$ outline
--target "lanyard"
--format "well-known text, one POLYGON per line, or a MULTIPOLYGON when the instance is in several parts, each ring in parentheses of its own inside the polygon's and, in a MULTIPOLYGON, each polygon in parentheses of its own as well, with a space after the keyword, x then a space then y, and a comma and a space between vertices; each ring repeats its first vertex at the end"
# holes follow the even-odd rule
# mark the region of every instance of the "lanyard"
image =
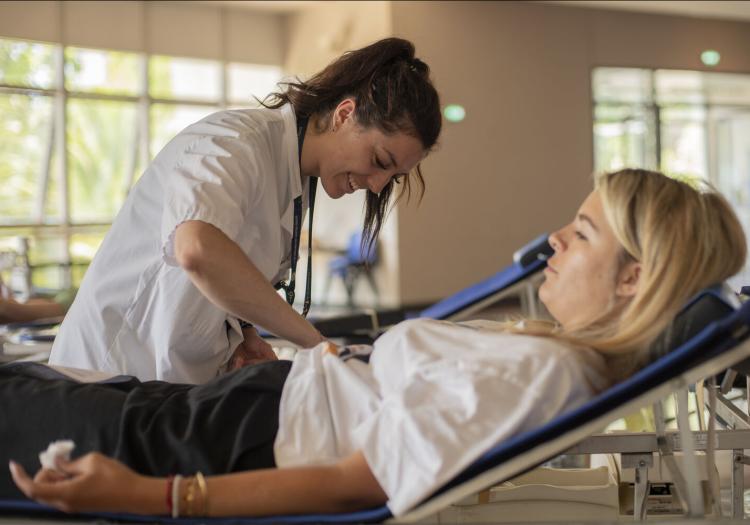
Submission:
MULTIPOLYGON (((299 251, 302 221, 302 196, 297 196, 294 201, 294 211, 291 250, 291 270, 288 282, 279 281, 275 286, 276 290, 283 288, 288 304, 293 305, 295 298, 296 276, 296 268, 299 256, 299 251)), ((317 177, 309 177, 309 184, 308 250, 307 259, 307 270, 305 292, 302 314, 303 318, 307 316, 311 303, 311 288, 312 266, 311 262, 312 246, 312 235, 314 204, 317 181, 317 177)), ((298 118, 297 127, 300 170, 301 172, 301 159, 304 137, 308 121, 307 117, 298 118)))

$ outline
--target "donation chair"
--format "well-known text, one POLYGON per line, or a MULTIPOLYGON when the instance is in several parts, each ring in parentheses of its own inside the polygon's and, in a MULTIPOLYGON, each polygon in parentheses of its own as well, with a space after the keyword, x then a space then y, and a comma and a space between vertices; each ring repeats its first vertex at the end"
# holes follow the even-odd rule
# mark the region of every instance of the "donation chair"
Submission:
MULTIPOLYGON (((167 517, 96 513, 77 516, 90 519, 108 519, 129 522, 239 524, 288 523, 412 522, 432 518, 441 510, 462 499, 519 475, 562 453, 591 453, 596 443, 586 452, 580 449, 586 441, 601 437, 594 435, 608 424, 642 407, 657 402, 674 391, 685 392, 688 386, 735 366, 745 368, 750 359, 750 301, 740 306, 731 292, 717 287, 700 293, 688 303, 653 347, 652 361, 630 377, 599 394, 582 405, 561 414, 534 429, 516 435, 490 449, 449 482, 403 516, 394 519, 386 505, 368 510, 348 513, 275 516, 262 518, 190 519, 172 519, 167 517)), ((662 430, 644 440, 653 448, 667 455, 680 447, 687 452, 716 443, 716 448, 727 447, 734 449, 750 448, 750 431, 717 431, 714 439, 682 428, 680 439, 662 430)), ((14 513, 26 516, 68 516, 28 500, 0 501, 0 514, 14 513)), ((700 504, 696 500, 690 477, 686 475, 684 481, 689 516, 700 516, 700 504)), ((634 438, 616 443, 627 453, 641 451, 634 438)), ((633 514, 636 520, 644 516, 638 507, 633 514)), ((642 496, 643 487, 636 487, 637 496, 642 496)))
POLYGON ((324 290, 324 303, 327 301, 331 285, 336 278, 341 279, 344 285, 347 297, 347 306, 354 307, 354 288, 361 277, 366 279, 375 296, 376 302, 379 302, 379 292, 375 280, 373 270, 378 261, 377 244, 370 245, 366 251, 362 247, 362 232, 358 230, 350 236, 347 247, 344 253, 331 259, 328 264, 328 273, 324 290))

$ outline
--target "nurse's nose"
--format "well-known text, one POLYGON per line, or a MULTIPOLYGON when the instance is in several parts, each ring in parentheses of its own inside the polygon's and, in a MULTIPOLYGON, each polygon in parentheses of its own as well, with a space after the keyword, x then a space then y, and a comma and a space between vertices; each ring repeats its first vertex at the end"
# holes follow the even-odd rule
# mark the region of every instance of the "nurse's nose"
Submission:
POLYGON ((388 171, 382 170, 378 170, 378 171, 369 175, 367 179, 368 189, 374 193, 379 194, 392 178, 393 174, 388 171))

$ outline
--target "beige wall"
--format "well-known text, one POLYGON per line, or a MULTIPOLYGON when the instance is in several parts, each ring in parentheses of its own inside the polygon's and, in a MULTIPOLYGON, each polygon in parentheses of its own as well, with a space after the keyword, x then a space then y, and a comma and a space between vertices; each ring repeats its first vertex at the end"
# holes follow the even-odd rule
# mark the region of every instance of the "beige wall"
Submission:
POLYGON ((394 34, 414 40, 419 55, 431 65, 443 103, 461 103, 468 111, 464 123, 446 123, 439 148, 424 164, 428 188, 421 206, 399 206, 399 233, 400 301, 405 304, 437 300, 509 265, 514 250, 540 233, 549 232, 569 219, 589 189, 593 158, 590 71, 595 66, 636 66, 665 68, 704 69, 698 55, 708 47, 721 51, 722 64, 713 70, 750 72, 750 23, 704 20, 673 16, 597 10, 531 3, 503 2, 393 2, 392 9, 394 34))
POLYGON ((383 1, 339 1, 333 2, 316 3, 290 16, 288 28, 288 38, 285 69, 299 75, 310 75, 322 69, 330 62, 348 50, 359 48, 390 35, 392 31, 391 10, 391 2, 383 1))

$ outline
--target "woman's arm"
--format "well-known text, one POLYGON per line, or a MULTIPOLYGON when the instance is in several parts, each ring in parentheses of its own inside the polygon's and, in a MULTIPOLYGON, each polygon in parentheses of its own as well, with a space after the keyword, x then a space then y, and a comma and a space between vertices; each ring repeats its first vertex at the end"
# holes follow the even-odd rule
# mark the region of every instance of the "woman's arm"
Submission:
MULTIPOLYGON (((368 466, 361 452, 357 452, 334 465, 280 469, 268 469, 217 476, 207 477, 207 515, 212 516, 249 516, 329 512, 343 512, 369 508, 383 503, 388 499, 368 466)), ((17 485, 28 497, 68 512, 108 511, 158 515, 168 513, 166 498, 167 479, 139 475, 115 460, 94 453, 60 466, 72 477, 63 479, 60 475, 47 470, 40 471, 33 480, 16 464, 11 464, 11 473, 17 485)), ((181 488, 181 516, 186 512, 184 482, 181 488)), ((196 510, 203 508, 202 502, 196 501, 196 510)))
POLYGON ((39 319, 47 318, 62 317, 65 313, 65 308, 56 302, 48 299, 32 299, 24 303, 20 303, 11 298, 6 299, 0 298, 0 324, 4 323, 27 322, 39 319))
POLYGON ((281 298, 264 276, 238 246, 222 232, 210 224, 200 221, 186 221, 177 227, 175 237, 175 256, 179 264, 187 273, 190 279, 207 298, 221 309, 244 320, 260 325, 276 335, 304 347, 311 347, 325 340, 317 330, 281 298))

